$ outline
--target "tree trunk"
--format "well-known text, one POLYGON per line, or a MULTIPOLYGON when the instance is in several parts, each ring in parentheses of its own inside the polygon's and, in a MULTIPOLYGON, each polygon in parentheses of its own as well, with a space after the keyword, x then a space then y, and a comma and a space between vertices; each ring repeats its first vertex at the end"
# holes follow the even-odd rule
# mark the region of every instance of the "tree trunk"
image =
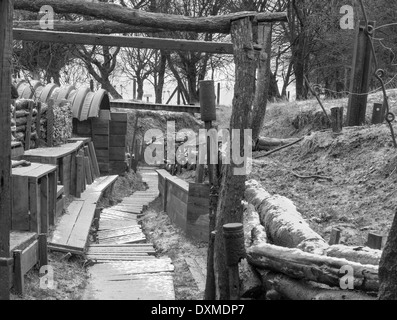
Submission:
POLYGON ((379 269, 380 287, 380 291, 379 300, 397 300, 397 212, 396 214, 388 238, 381 260, 379 269))
POLYGON ((252 114, 252 138, 254 142, 259 138, 264 122, 266 113, 266 109, 269 95, 269 89, 271 70, 270 72, 271 58, 271 51, 272 29, 272 25, 270 24, 266 25, 261 23, 258 27, 258 36, 259 44, 262 45, 262 49, 260 53, 259 61, 258 76, 252 114))
POLYGON ((259 245, 250 247, 247 251, 249 262, 258 268, 265 269, 284 274, 295 279, 302 279, 325 284, 334 287, 340 287, 341 283, 341 276, 346 273, 341 271, 348 266, 352 271, 352 282, 355 290, 360 290, 374 292, 379 291, 378 266, 364 265, 357 263, 348 261, 344 259, 334 258, 304 252, 298 249, 291 249, 263 243, 259 245))
POLYGON ((117 91, 113 86, 108 79, 97 79, 97 80, 101 85, 102 88, 107 91, 111 95, 113 99, 123 99, 123 98, 117 91))
POLYGON ((141 100, 143 100, 144 90, 144 81, 141 79, 137 79, 137 100, 143 101, 141 100))
POLYGON ((161 50, 160 58, 160 62, 158 74, 158 80, 157 85, 155 89, 156 101, 156 103, 161 104, 162 104, 163 91, 165 80, 165 74, 166 70, 167 58, 166 54, 162 51, 161 50))
MULTIPOLYGON (((249 128, 249 116, 254 96, 255 79, 256 63, 254 53, 246 48, 251 48, 253 43, 252 22, 249 18, 232 21, 232 29, 231 33, 234 49, 235 70, 236 70, 234 95, 230 128, 242 130, 240 138, 240 150, 244 150, 244 130, 249 128)), ((241 203, 245 186, 246 176, 242 175, 235 175, 234 169, 238 167, 233 163, 230 165, 224 165, 222 169, 221 187, 219 198, 216 222, 216 227, 217 233, 215 241, 215 253, 214 258, 217 295, 217 299, 224 300, 229 298, 228 275, 225 258, 223 235, 223 225, 227 223, 243 223, 243 208, 241 203)))

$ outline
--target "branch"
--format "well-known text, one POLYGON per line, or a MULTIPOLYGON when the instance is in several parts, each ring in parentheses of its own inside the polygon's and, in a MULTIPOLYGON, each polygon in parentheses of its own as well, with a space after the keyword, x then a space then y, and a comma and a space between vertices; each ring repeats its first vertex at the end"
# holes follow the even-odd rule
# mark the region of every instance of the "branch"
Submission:
POLYGON ((303 179, 316 179, 327 180, 332 182, 333 180, 332 178, 318 175, 304 176, 300 175, 293 171, 290 171, 291 174, 298 178, 303 179))
POLYGON ((254 157, 254 159, 257 159, 269 156, 277 152, 290 147, 304 140, 304 138, 302 138, 294 142, 284 146, 282 146, 267 153, 259 156, 254 157))

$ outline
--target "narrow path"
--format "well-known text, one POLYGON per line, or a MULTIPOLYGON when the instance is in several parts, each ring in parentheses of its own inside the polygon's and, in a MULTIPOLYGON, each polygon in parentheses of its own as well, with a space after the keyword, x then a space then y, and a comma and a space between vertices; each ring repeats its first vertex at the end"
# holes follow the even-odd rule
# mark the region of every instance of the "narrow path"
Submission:
POLYGON ((175 300, 173 275, 174 269, 171 259, 167 258, 156 259, 153 244, 148 243, 139 223, 139 219, 146 207, 159 196, 157 174, 153 168, 142 168, 139 172, 142 176, 143 180, 148 186, 148 190, 136 192, 131 196, 123 199, 120 204, 102 211, 99 228, 97 235, 97 243, 89 246, 87 256, 94 264, 88 268, 90 280, 83 296, 83 300, 175 300))

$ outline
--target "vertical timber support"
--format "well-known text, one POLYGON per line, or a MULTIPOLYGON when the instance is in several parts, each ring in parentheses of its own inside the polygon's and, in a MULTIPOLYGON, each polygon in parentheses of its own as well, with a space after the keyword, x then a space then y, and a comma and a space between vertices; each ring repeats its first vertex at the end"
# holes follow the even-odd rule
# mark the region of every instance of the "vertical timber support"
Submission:
MULTIPOLYGON (((214 300, 216 295, 215 285, 214 264, 214 241, 213 232, 215 231, 216 223, 217 195, 213 193, 217 188, 218 184, 217 169, 217 164, 210 161, 217 161, 212 157, 210 136, 209 132, 213 127, 213 121, 217 121, 216 110, 216 103, 215 86, 214 81, 210 80, 211 81, 200 81, 200 100, 202 119, 205 123, 205 127, 207 134, 207 161, 209 181, 211 189, 209 215, 210 219, 209 228, 209 235, 210 233, 207 261, 207 272, 205 296, 205 300, 214 300)), ((198 168, 202 168, 202 164, 198 163, 198 168)), ((218 156, 216 151, 216 157, 218 156)))
POLYGON ((257 141, 260 135, 265 117, 269 91, 270 79, 271 55, 272 23, 259 23, 258 28, 258 44, 262 47, 260 52, 257 78, 257 82, 252 115, 256 115, 252 119, 252 135, 253 141, 257 141))
MULTIPOLYGON (((372 58, 371 39, 366 34, 366 27, 364 22, 360 21, 358 27, 356 40, 354 48, 353 59, 353 66, 351 75, 350 90, 347 115, 347 126, 359 126, 364 124, 365 120, 367 101, 369 88, 370 76, 372 68, 372 63, 371 65, 372 58)), ((369 22, 370 27, 375 28, 375 22, 369 22)))
POLYGON ((9 0, 0 0, 0 101, 0 200, 0 300, 9 300, 10 296, 9 287, 10 289, 10 269, 13 261, 10 255, 10 238, 11 216, 11 197, 10 193, 11 185, 11 129, 10 114, 11 92, 11 65, 12 33, 13 1, 9 0))
MULTIPOLYGON (((244 155, 244 130, 248 130, 250 123, 250 116, 249 116, 254 98, 255 76, 257 63, 253 46, 253 27, 252 18, 244 18, 232 21, 231 32, 234 52, 235 72, 235 83, 230 130, 240 129, 240 154, 244 155)), ((245 187, 246 177, 242 172, 238 172, 239 167, 232 160, 230 164, 223 165, 221 175, 219 196, 216 223, 216 228, 217 234, 215 240, 214 264, 216 285, 216 298, 219 300, 225 300, 229 299, 229 284, 228 273, 225 254, 223 234, 223 225, 230 223, 242 223, 243 219, 243 210, 242 201, 245 187)), ((251 146, 252 140, 246 142, 251 146)), ((235 140, 239 139, 237 134, 235 140)))

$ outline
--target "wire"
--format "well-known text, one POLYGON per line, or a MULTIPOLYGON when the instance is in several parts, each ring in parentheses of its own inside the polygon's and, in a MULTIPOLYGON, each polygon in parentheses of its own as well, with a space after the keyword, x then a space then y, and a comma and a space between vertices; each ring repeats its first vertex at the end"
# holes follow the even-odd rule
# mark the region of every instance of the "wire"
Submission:
POLYGON ((382 28, 393 26, 397 26, 397 22, 395 23, 386 24, 378 27, 377 27, 374 29, 375 31, 382 28))

